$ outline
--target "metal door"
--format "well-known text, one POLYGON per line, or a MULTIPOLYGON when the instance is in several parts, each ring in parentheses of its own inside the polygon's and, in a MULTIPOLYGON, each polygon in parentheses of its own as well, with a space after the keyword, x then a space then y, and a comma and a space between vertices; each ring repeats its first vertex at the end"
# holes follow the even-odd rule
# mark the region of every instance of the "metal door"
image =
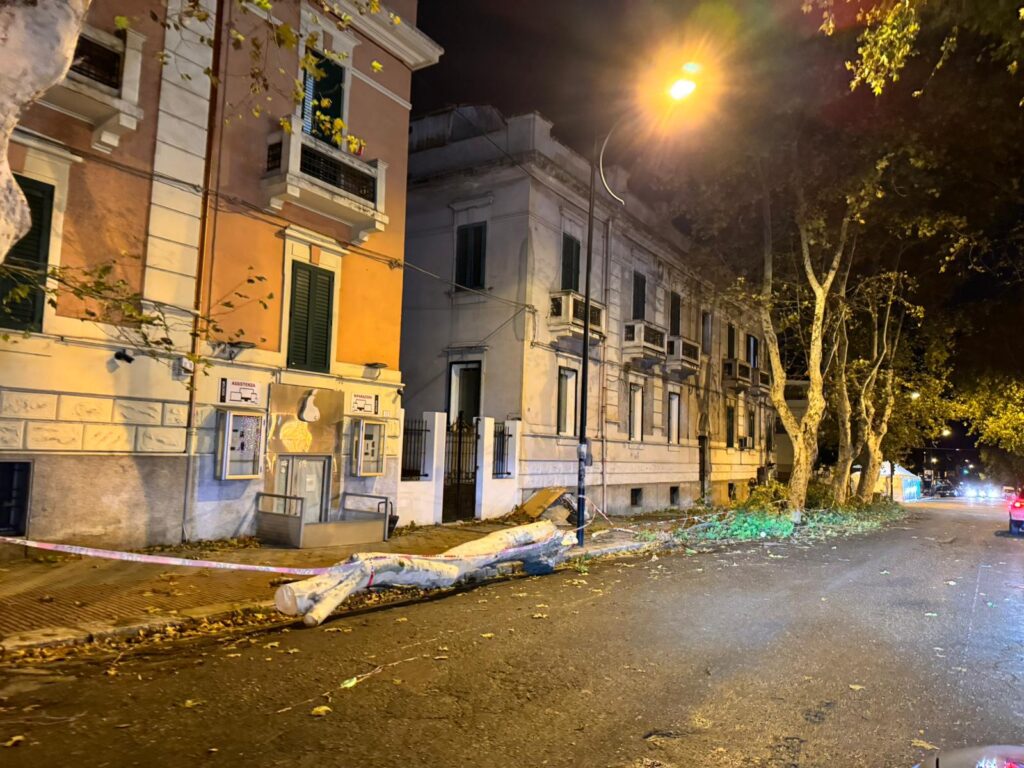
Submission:
POLYGON ((322 522, 328 520, 328 512, 330 489, 330 457, 324 456, 292 455, 278 456, 275 477, 275 492, 302 500, 296 503, 299 507, 299 513, 304 523, 322 522))
POLYGON ((31 470, 31 462, 6 462, 0 462, 0 535, 15 536, 25 536, 26 530, 31 470))
POLYGON ((445 482, 444 486, 442 522, 474 519, 476 506, 477 440, 476 426, 472 421, 466 420, 461 414, 448 428, 446 440, 445 482))

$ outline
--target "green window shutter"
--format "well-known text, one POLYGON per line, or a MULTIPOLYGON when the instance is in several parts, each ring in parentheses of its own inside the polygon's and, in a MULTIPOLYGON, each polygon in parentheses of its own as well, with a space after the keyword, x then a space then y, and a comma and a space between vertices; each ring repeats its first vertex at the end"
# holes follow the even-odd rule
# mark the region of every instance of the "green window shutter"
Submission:
POLYGON ((561 286, 562 290, 572 290, 579 293, 580 261, 581 244, 579 240, 569 234, 563 233, 562 254, 562 265, 561 286))
POLYGON ((44 280, 47 267, 54 191, 53 186, 16 175, 16 180, 24 192, 31 213, 31 226, 29 232, 13 246, 6 258, 6 263, 11 267, 36 273, 38 277, 22 274, 0 275, 0 327, 41 332, 43 311, 46 299, 40 283, 44 280))
POLYGON ((293 262, 288 341, 288 367, 320 372, 328 372, 330 368, 331 348, 331 325, 333 305, 333 273, 301 262, 293 262))

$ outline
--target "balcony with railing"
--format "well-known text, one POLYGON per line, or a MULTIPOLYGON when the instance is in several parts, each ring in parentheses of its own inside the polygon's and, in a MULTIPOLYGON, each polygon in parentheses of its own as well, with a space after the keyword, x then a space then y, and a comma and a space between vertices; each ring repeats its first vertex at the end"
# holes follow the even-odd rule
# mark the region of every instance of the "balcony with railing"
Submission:
POLYGON ((384 211, 386 163, 381 160, 366 161, 306 133, 279 131, 268 136, 265 173, 262 186, 271 208, 280 209, 288 202, 307 208, 352 227, 355 242, 363 242, 373 231, 384 231, 389 219, 384 211))
POLYGON ((695 375, 699 370, 701 350, 697 342, 681 336, 669 336, 667 343, 667 367, 670 372, 676 372, 683 376, 695 375))
MULTIPOLYGON (((561 338, 573 337, 582 339, 585 316, 585 297, 573 290, 561 290, 551 294, 550 299, 548 323, 550 332, 561 338)), ((604 338, 605 333, 605 308, 603 304, 591 300, 590 313, 590 331, 592 340, 604 338)))
POLYGON ((660 361, 665 359, 667 346, 667 332, 663 327, 645 320, 631 320, 625 322, 624 326, 622 350, 623 357, 649 361, 660 361))
POLYGON ((723 385, 739 390, 748 390, 753 382, 754 370, 746 361, 738 359, 727 359, 723 361, 723 385))

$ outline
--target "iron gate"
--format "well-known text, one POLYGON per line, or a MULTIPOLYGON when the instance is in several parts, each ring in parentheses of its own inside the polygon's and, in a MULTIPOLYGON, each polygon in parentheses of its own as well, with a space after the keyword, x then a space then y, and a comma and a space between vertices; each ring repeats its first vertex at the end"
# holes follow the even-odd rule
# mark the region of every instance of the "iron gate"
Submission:
POLYGON ((442 522, 474 519, 476 502, 477 444, 477 434, 476 425, 470 420, 466 420, 461 416, 449 425, 446 438, 445 476, 444 483, 442 522))

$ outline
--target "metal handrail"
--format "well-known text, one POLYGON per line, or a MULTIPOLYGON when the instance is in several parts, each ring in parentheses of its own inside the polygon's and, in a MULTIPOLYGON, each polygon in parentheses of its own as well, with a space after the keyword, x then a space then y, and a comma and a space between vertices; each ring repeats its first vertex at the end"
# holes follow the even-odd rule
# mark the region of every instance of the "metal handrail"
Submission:
POLYGON ((301 517, 301 511, 297 512, 268 512, 260 509, 260 503, 263 498, 281 499, 287 502, 298 502, 300 503, 304 501, 302 497, 287 495, 262 492, 256 492, 256 507, 258 512, 262 512, 266 514, 278 514, 288 516, 301 517))
MULTIPOLYGON (((383 515, 384 521, 384 529, 383 540, 387 541, 389 537, 389 524, 391 515, 394 513, 394 504, 388 496, 351 492, 343 492, 340 507, 340 511, 345 510, 345 497, 352 497, 365 498, 378 501, 377 508, 377 513, 383 515)), ((367 512, 370 510, 362 510, 361 511, 367 512)))

